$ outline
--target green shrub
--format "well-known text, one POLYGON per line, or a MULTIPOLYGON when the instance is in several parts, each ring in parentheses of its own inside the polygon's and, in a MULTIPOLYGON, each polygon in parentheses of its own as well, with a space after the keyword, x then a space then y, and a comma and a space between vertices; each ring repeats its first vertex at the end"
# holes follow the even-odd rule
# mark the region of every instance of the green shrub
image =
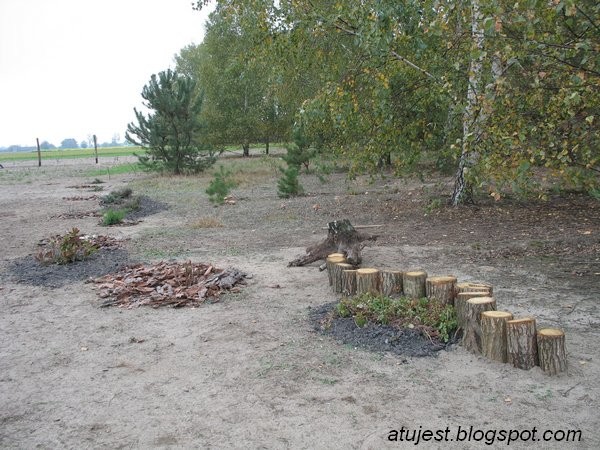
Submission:
POLYGON ((34 256, 41 264, 67 264, 86 259, 99 249, 98 247, 83 238, 80 234, 78 228, 74 228, 64 236, 57 236, 52 238, 46 246, 34 256))
POLYGON ((101 201, 104 204, 120 204, 131 197, 133 193, 132 188, 125 187, 110 192, 110 193, 103 197, 101 201))
POLYGON ((406 327, 414 328, 434 339, 447 343, 457 328, 455 309, 450 305, 444 305, 438 302, 430 301, 426 298, 415 300, 404 298, 397 299, 379 295, 365 294, 359 296, 341 299, 334 312, 340 317, 352 317, 358 327, 363 327, 369 322, 394 326, 399 328, 406 327))
POLYGON ((205 192, 209 195, 209 200, 213 203, 220 205, 224 203, 225 199, 229 194, 230 190, 236 186, 236 183, 231 178, 232 172, 228 170, 225 170, 223 166, 219 166, 219 171, 215 172, 214 178, 209 185, 205 192))
POLYGON ((288 198, 292 196, 297 196, 303 194, 303 188, 299 182, 298 178, 299 174, 299 169, 295 166, 288 166, 285 170, 281 168, 283 175, 278 181, 278 196, 281 198, 288 198))
POLYGON ((102 219, 102 225, 109 226, 118 224, 122 222, 126 215, 126 211, 121 209, 109 209, 104 212, 102 219))

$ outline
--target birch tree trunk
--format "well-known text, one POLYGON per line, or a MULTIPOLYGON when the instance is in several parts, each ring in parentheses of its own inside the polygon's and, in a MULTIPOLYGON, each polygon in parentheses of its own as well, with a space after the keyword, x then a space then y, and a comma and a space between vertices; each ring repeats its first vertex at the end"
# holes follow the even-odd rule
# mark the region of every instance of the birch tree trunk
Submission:
POLYGON ((474 142, 481 133, 481 121, 479 115, 481 107, 479 99, 480 87, 482 81, 483 59, 482 53, 484 45, 484 33, 482 25, 482 16, 479 5, 479 0, 471 0, 471 29, 472 49, 480 53, 478 57, 471 58, 468 75, 467 102, 463 119, 463 132, 461 154, 457 171, 455 177, 455 185, 451 200, 453 206, 463 203, 472 202, 472 192, 471 187, 465 177, 466 172, 476 163, 479 155, 473 149, 474 142))

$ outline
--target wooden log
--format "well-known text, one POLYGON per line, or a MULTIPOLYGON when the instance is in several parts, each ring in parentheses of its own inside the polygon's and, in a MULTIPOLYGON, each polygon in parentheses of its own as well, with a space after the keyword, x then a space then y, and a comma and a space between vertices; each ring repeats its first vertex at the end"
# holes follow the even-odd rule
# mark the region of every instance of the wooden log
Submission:
POLYGON ((521 369, 528 370, 538 364, 537 340, 536 331, 536 322, 534 318, 521 318, 507 321, 507 342, 508 362, 521 369))
POLYGON ((456 290, 457 294, 465 292, 487 292, 489 297, 493 296, 493 287, 491 284, 483 283, 466 282, 456 283, 456 290))
POLYGON ((565 341, 565 334, 561 329, 546 328, 538 331, 537 336, 537 343, 539 362, 541 369, 546 373, 550 375, 556 375, 561 372, 567 370, 567 361, 565 341))
POLYGON ((474 353, 481 353, 482 348, 481 314, 485 311, 491 311, 496 310, 496 301, 491 297, 478 297, 469 299, 466 303, 466 307, 464 320, 465 324, 462 345, 468 350, 474 353))
POLYGON ((333 282, 332 286, 335 293, 343 293, 342 275, 344 270, 349 270, 353 269, 353 265, 346 263, 338 263, 332 266, 332 274, 333 282))
POLYGON ((344 257, 342 256, 328 256, 326 260, 326 266, 328 275, 329 285, 333 287, 333 268, 335 264, 341 263, 345 263, 346 261, 344 257))
POLYGON ((403 271, 385 270, 380 271, 381 283, 381 293, 385 296, 401 296, 403 292, 403 271))
POLYGON ((464 332, 466 324, 466 303, 469 299, 473 298, 484 297, 491 297, 485 292, 461 292, 456 295, 454 302, 458 328, 464 332))
POLYGON ((416 270, 414 271, 405 272, 403 278, 403 285, 404 295, 409 298, 414 299, 418 299, 422 298, 426 296, 426 291, 425 284, 427 276, 426 272, 422 270, 416 270))
POLYGON ((370 268, 361 268, 357 269, 356 276, 356 294, 359 295, 366 293, 370 293, 374 295, 378 295, 381 293, 380 286, 380 272, 378 269, 370 268))
POLYGON ((356 274, 357 270, 353 269, 354 270, 342 270, 342 294, 349 297, 356 295, 356 274))
POLYGON ((453 276, 433 276, 426 279, 426 295, 428 299, 444 304, 448 304, 453 305, 455 296, 455 287, 457 280, 457 278, 453 276))
POLYGON ((482 354, 492 360, 505 363, 507 362, 507 338, 506 327, 507 321, 513 319, 512 313, 504 311, 484 311, 481 315, 482 349, 482 354))

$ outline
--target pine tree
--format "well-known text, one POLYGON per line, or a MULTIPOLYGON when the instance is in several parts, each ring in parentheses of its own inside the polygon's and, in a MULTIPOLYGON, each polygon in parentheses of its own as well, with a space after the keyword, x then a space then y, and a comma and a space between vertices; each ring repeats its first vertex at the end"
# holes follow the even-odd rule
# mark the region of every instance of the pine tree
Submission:
POLYGON ((200 172, 214 164, 216 157, 216 151, 203 140, 204 127, 198 118, 202 107, 202 96, 197 95, 196 84, 190 77, 181 75, 170 69, 151 76, 150 82, 143 88, 142 97, 145 101, 143 105, 151 111, 148 116, 134 108, 137 124, 132 122, 127 127, 126 140, 132 144, 141 146, 145 151, 146 155, 137 155, 141 163, 150 169, 157 170, 165 170, 178 174, 185 172, 200 172))

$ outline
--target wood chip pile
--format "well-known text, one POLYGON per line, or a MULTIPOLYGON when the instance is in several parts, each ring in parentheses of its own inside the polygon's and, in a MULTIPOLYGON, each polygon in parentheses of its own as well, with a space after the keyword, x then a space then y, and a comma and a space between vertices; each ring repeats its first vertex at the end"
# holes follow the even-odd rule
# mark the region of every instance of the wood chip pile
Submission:
POLYGON ((115 274, 109 274, 93 280, 99 290, 99 296, 106 299, 100 307, 115 306, 129 308, 147 305, 155 308, 163 306, 181 307, 186 306, 198 306, 208 301, 217 301, 223 292, 239 292, 239 285, 243 285, 248 275, 234 268, 218 269, 210 265, 188 261, 184 263, 170 262, 161 262, 151 265, 140 264, 127 267, 115 274))

